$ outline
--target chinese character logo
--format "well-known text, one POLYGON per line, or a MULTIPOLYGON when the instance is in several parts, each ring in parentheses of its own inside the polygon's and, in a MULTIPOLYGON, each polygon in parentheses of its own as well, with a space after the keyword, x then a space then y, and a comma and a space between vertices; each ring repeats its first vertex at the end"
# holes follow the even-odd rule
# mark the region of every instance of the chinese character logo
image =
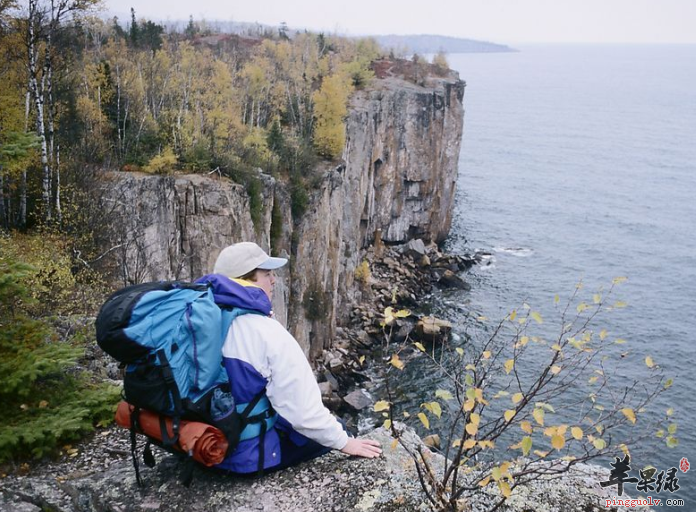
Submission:
POLYGON ((627 453, 623 460, 622 460, 615 456, 615 462, 610 464, 613 468, 610 473, 610 480, 599 483, 603 487, 617 485, 618 495, 622 497, 623 491, 624 483, 635 483, 640 481, 635 477, 629 477, 628 475, 631 469, 630 464, 630 457, 627 453))
POLYGON ((686 457, 685 457, 680 460, 680 464, 679 466, 681 471, 684 473, 688 472, 688 471, 690 467, 689 463, 686 457))

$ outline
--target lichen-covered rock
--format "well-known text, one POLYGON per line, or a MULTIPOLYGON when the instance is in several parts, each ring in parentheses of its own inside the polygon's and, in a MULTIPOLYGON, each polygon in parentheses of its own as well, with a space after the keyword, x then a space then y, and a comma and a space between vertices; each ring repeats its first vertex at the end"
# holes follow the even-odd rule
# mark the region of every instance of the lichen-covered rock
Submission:
MULTIPOLYGON (((243 478, 196 466, 192 486, 184 487, 179 480, 183 464, 180 459, 162 452, 158 454, 159 463, 152 469, 140 466, 145 486, 138 488, 128 449, 128 432, 124 429, 109 429, 98 434, 90 441, 79 446, 78 454, 55 463, 38 466, 25 476, 9 475, 0 480, 0 512, 232 512, 267 511, 271 512, 304 511, 364 512, 423 511, 433 510, 421 486, 413 460, 407 451, 381 427, 365 436, 380 441, 384 455, 376 459, 351 458, 337 451, 315 460, 259 478, 243 478)), ((602 467, 578 463, 569 472, 553 478, 545 477, 528 484, 515 487, 510 498, 499 510, 505 512, 599 512, 605 510, 604 499, 612 495, 613 488, 602 488, 598 483, 609 479, 609 471, 602 467)), ((476 472, 460 474, 461 484, 475 489, 474 494, 459 501, 462 511, 487 511, 501 499, 495 484, 480 488, 476 483, 476 472)), ((442 455, 429 451, 413 430, 397 423, 403 441, 413 454, 419 447, 440 480, 446 461, 442 455)), ((648 512, 648 507, 638 507, 633 510, 648 512)))
MULTIPOLYGON (((391 439, 388 433, 380 429, 369 435, 382 443, 384 456, 374 460, 351 458, 336 451, 308 463, 267 475, 260 479, 235 477, 225 473, 196 467, 192 485, 186 489, 178 480, 182 465, 177 457, 169 456, 152 469, 142 468, 144 487, 138 488, 130 459, 117 460, 106 467, 90 467, 62 475, 59 467, 46 469, 43 474, 21 478, 10 477, 1 482, 0 512, 51 510, 55 512, 123 512, 258 511, 365 511, 428 510, 425 497, 420 488, 413 464, 400 446, 391 447, 391 439)), ((407 434, 413 442, 419 442, 412 432, 407 434)))

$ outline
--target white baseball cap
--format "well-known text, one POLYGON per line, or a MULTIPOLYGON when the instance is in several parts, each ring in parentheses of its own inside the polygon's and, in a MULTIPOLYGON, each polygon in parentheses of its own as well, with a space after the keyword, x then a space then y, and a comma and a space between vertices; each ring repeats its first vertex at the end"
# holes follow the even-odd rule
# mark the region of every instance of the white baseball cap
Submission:
POLYGON ((239 278, 256 269, 273 270, 284 266, 289 261, 285 258, 271 257, 255 243, 251 242, 241 242, 229 246, 222 250, 215 263, 213 272, 217 274, 222 274, 230 278, 239 278))

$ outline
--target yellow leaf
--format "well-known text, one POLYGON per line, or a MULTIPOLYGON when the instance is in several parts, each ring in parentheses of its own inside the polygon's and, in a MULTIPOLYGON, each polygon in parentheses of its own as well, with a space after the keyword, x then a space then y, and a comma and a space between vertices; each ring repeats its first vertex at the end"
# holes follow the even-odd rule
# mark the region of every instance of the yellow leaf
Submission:
POLYGON ((516 411, 514 410, 506 410, 504 414, 504 417, 506 422, 510 422, 514 417, 516 413, 516 411))
POLYGON ((476 446, 476 440, 470 438, 465 441, 463 445, 463 448, 468 450, 476 446))
POLYGON ((561 372, 562 368, 559 366, 557 365, 553 365, 550 370, 552 374, 556 375, 561 372))
POLYGON ((538 324, 542 324, 543 322, 541 315, 537 312, 534 311, 530 313, 531 318, 537 322, 538 324))
POLYGON ((617 301, 614 305, 615 308, 623 308, 627 306, 627 303, 623 301, 617 301))
POLYGON ((435 395, 438 399, 439 398, 446 400, 450 400, 454 398, 452 395, 449 391, 441 389, 437 389, 439 390, 436 390, 435 395))
POLYGON ((598 450, 601 450, 605 448, 606 447, 606 443, 603 439, 599 438, 598 438, 593 441, 593 443, 594 447, 598 450))
POLYGON ((533 432, 533 428, 531 422, 527 421, 522 421, 520 424, 520 428, 525 432, 530 434, 533 432))
POLYGON ((600 294, 594 294, 593 297, 593 301, 595 304, 599 304, 601 302, 601 298, 600 294))
POLYGON ((491 476, 495 482, 501 479, 502 475, 501 471, 499 467, 493 467, 491 471, 491 476))
POLYGON ((483 322, 487 320, 487 317, 483 316, 479 316, 478 315, 477 320, 483 322))
POLYGON ((391 429, 391 425, 392 423, 390 419, 386 419, 383 424, 383 428, 387 430, 391 429))
POLYGON ((511 494, 511 490, 510 485, 506 482, 507 481, 501 480, 497 482, 501 493, 505 498, 509 498, 511 494))
POLYGON ((598 378, 597 376, 593 376, 589 378, 588 381, 591 384, 593 384, 597 382, 598 378))
POLYGON ((467 423, 466 427, 465 428, 466 432, 471 436, 475 436, 477 434, 478 430, 478 426, 475 424, 471 423, 467 423))
POLYGON ((625 455, 629 455, 630 457, 630 453, 628 448, 626 444, 623 443, 619 445, 619 447, 625 455))
POLYGON ((480 481, 478 485, 482 487, 484 487, 488 485, 490 481, 490 476, 489 476, 484 479, 480 481))
POLYGON ((613 342, 616 344, 625 344, 626 342, 626 340, 624 339, 617 339, 613 342))
POLYGON ((517 315, 517 312, 518 311, 514 310, 510 313, 509 318, 510 321, 514 321, 517 315))
POLYGON ((557 433, 557 427, 546 427, 548 428, 544 429, 544 435, 551 437, 557 433))
POLYGON ((519 342, 521 346, 525 346, 529 341, 529 337, 528 336, 524 336, 520 338, 520 342, 519 342))
POLYGON ((425 348, 421 343, 417 342, 413 344, 422 352, 425 352, 425 348))
POLYGON ((552 445, 556 450, 560 450, 564 447, 565 443, 565 439, 564 436, 556 434, 556 435, 552 436, 552 440, 551 441, 552 445))
POLYGON ((574 439, 579 440, 581 440, 583 436, 583 432, 581 428, 576 426, 571 428, 571 433, 574 439))
POLYGON ((455 448, 459 447, 461 444, 461 439, 457 439, 452 443, 452 447, 455 448))
POLYGON ((599 337, 600 335, 600 340, 602 340, 603 341, 606 337, 608 333, 606 329, 602 329, 600 332, 599 337))
POLYGON ((493 441, 487 440, 481 440, 483 441, 479 441, 478 444, 482 449, 489 448, 493 449, 495 447, 495 443, 493 441))
POLYGON ((548 451, 535 450, 534 453, 535 454, 540 457, 543 458, 547 457, 549 453, 548 451))
POLYGON ((506 374, 509 374, 512 370, 514 366, 514 360, 512 359, 510 359, 505 362, 504 366, 506 374))
POLYGON ((429 421, 427 417, 424 413, 420 412, 418 413, 418 417, 425 427, 427 429, 429 429, 429 421))
POLYGON ((612 280, 612 283, 616 285, 624 282, 627 280, 627 277, 619 276, 621 277, 617 277, 612 280))
POLYGON ((483 358, 485 359, 489 359, 491 356, 491 351, 489 351, 487 350, 482 353, 483 358))
POLYGON ((645 363, 649 368, 653 368, 655 365, 654 361, 653 361, 652 357, 648 356, 645 359, 645 363))
POLYGON ((404 364, 399 358, 398 354, 394 353, 396 354, 393 354, 391 359, 390 362, 393 366, 400 370, 404 369, 404 364))
POLYGON ((521 393, 516 393, 511 397, 513 404, 516 404, 523 400, 523 394, 521 393))
POLYGON ((359 362, 361 366, 362 366, 365 360, 365 356, 363 354, 361 357, 360 355, 359 362))
POLYGON ((410 416, 410 412, 409 414, 406 410, 405 412, 404 410, 403 415, 405 418, 409 418, 410 416))
POLYGON ((636 422, 636 418, 634 410, 630 408, 625 408, 621 409, 621 411, 626 418, 633 424, 637 423, 636 422))
POLYGON ((558 304, 560 300, 560 298, 558 294, 557 293, 554 297, 554 304, 558 304))
POLYGON ((465 366, 466 371, 467 370, 472 371, 476 371, 476 366, 470 363, 465 366))
POLYGON ((411 314, 410 310, 404 309, 406 310, 399 310, 393 313, 393 315, 397 318, 404 318, 410 316, 411 314))
POLYGON ((578 304, 578 305, 576 308, 577 312, 580 313, 584 311, 588 308, 587 304, 583 302, 583 303, 578 304))
POLYGON ((480 424, 480 415, 477 413, 471 413, 470 418, 470 422, 477 426, 480 424))
POLYGON ((672 409, 671 407, 666 410, 666 415, 668 416, 672 416, 674 412, 673 407, 672 409))
POLYGON ((431 407, 431 411, 439 418, 441 417, 442 412, 441 407, 439 403, 435 401, 434 401, 430 403, 431 407))
POLYGON ((375 403, 373 408, 374 412, 379 412, 383 411, 388 410, 390 406, 389 402, 382 400, 375 403))
POLYGON ((484 402, 483 395, 483 390, 480 388, 475 388, 474 393, 475 398, 479 403, 483 403, 484 402))
POLYGON ((39 408, 44 408, 48 407, 49 403, 49 402, 45 400, 43 400, 38 403, 39 408))
POLYGON ((521 446, 523 453, 524 456, 526 456, 530 453, 532 445, 532 439, 530 436, 526 436, 522 439, 521 444, 521 446))
POLYGON ((533 416, 535 420, 540 426, 544 426, 544 410, 541 408, 535 408, 533 412, 533 416))
POLYGON ((459 355, 459 356, 463 356, 464 352, 464 350, 460 347, 458 347, 455 349, 456 351, 459 355))
POLYGON ((561 351, 562 349, 562 348, 559 344, 555 344, 551 346, 551 349, 555 351, 561 351))
POLYGON ((468 412, 474 409, 475 405, 475 401, 472 399, 466 400, 463 406, 464 411, 468 412))

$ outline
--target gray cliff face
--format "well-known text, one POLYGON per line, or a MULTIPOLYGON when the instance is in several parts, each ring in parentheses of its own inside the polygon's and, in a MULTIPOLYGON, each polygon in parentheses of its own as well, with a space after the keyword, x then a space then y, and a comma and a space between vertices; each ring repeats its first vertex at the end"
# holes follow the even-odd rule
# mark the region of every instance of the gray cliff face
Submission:
POLYGON ((375 80, 370 90, 358 92, 352 97, 342 162, 326 169, 303 218, 292 221, 287 187, 262 174, 264 209, 261 220, 254 226, 249 207, 249 199, 243 187, 229 181, 197 175, 169 177, 109 173, 107 208, 111 202, 123 214, 112 228, 119 270, 125 283, 161 279, 191 279, 209 272, 220 249, 236 241, 253 240, 269 251, 272 228, 275 233, 273 253, 290 255, 291 267, 282 273, 273 298, 276 317, 287 324, 307 354, 315 354, 329 346, 337 324, 344 320, 359 291, 354 284, 354 270, 361 260, 361 251, 378 237, 386 243, 403 243, 416 237, 441 243, 449 233, 463 123, 463 103, 464 83, 455 78, 431 79, 425 88, 394 78, 375 80), (276 225, 272 226, 274 208, 276 225))

